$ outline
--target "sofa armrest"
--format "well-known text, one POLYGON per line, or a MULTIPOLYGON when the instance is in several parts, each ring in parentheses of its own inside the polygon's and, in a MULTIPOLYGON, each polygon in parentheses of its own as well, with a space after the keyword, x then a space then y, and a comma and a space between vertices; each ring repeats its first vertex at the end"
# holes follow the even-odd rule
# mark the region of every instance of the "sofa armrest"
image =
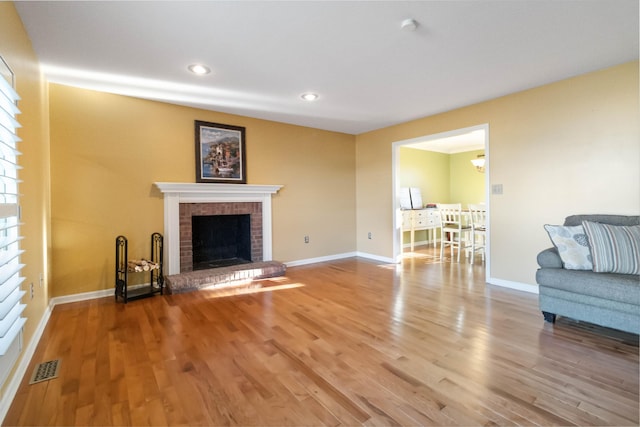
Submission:
POLYGON ((542 251, 537 255, 537 262, 541 268, 563 268, 563 263, 558 253, 557 249, 555 247, 549 248, 542 251))

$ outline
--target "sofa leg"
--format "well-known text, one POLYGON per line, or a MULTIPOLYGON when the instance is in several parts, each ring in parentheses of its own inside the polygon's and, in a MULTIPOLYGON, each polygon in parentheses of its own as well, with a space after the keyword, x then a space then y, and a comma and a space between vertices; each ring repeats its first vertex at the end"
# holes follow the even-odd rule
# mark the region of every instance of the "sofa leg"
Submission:
POLYGON ((556 318, 556 314, 543 311, 542 313, 544 317, 544 320, 551 323, 555 323, 556 318))

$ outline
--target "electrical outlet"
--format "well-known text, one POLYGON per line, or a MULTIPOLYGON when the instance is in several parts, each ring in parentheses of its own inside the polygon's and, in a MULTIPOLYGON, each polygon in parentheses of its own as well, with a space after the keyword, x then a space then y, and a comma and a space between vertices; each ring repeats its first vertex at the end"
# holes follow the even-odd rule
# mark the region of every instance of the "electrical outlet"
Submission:
POLYGON ((33 299, 34 297, 34 285, 32 281, 30 284, 30 298, 33 299))
POLYGON ((304 236, 304 241, 305 243, 309 243, 309 236, 307 235, 304 236))
POLYGON ((368 232, 368 239, 372 239, 372 233, 370 232, 368 232))

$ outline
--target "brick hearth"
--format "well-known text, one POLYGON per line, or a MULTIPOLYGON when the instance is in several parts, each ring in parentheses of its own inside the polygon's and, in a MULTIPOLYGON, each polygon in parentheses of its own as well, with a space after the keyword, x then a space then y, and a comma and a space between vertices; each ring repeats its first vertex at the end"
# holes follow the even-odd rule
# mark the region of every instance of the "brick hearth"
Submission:
POLYGON ((204 270, 199 270, 166 276, 166 285, 168 294, 175 294, 204 289, 216 289, 226 288, 234 286, 247 286, 254 280, 276 277, 284 275, 286 271, 286 266, 280 262, 272 261, 266 261, 204 270))

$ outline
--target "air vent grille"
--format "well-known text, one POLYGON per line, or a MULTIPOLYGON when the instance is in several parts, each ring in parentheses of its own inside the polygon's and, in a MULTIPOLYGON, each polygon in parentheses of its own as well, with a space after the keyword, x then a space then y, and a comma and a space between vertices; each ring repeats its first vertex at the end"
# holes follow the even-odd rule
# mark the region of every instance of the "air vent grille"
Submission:
POLYGON ((30 380, 29 384, 33 384, 44 381, 52 379, 57 377, 60 365, 60 359, 56 359, 39 364, 35 369, 30 380))

